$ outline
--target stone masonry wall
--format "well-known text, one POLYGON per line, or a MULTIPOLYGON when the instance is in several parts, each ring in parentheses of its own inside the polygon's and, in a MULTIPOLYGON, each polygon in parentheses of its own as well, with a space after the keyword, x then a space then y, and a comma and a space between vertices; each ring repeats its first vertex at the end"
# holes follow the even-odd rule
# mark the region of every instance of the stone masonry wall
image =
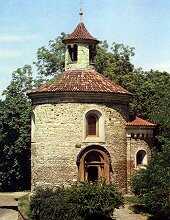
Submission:
POLYGON ((78 153, 85 147, 94 144, 98 144, 104 146, 110 153, 113 171, 111 176, 112 182, 116 184, 120 190, 126 192, 127 166, 126 139, 125 129, 127 118, 127 106, 123 105, 85 104, 84 103, 64 103, 60 104, 46 104, 34 106, 32 120, 32 188, 38 185, 47 185, 52 186, 62 184, 67 185, 77 181, 78 173, 78 169, 76 163, 78 153), (84 140, 83 127, 85 113, 89 110, 95 110, 93 109, 100 111, 104 117, 105 133, 105 141, 98 143, 94 142, 88 143, 84 140))
POLYGON ((133 174, 140 168, 136 167, 136 155, 139 150, 144 150, 146 152, 147 156, 147 161, 148 163, 151 158, 153 147, 153 142, 152 138, 134 138, 131 137, 127 138, 127 177, 128 191, 131 192, 130 185, 133 174))
POLYGON ((134 166, 135 168, 135 161, 136 153, 140 150, 145 150, 147 154, 149 160, 151 157, 151 150, 150 141, 146 139, 138 139, 140 138, 136 139, 132 138, 131 141, 131 159, 133 160, 134 166))

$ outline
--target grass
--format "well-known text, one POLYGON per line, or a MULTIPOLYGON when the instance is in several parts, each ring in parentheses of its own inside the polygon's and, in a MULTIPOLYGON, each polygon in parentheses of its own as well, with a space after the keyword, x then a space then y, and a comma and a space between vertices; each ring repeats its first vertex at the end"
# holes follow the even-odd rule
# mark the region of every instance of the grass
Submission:
POLYGON ((18 208, 21 213, 25 219, 29 219, 30 214, 29 199, 29 194, 28 194, 24 196, 19 198, 18 203, 18 208))

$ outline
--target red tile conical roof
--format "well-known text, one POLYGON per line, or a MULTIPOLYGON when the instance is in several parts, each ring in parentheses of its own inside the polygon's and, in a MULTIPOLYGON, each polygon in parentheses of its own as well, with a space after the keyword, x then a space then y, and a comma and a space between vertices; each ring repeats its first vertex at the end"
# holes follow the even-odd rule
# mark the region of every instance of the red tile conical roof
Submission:
POLYGON ((61 76, 61 77, 51 84, 46 84, 42 85, 38 88, 31 91, 30 94, 39 93, 45 93, 64 92, 95 92, 120 94, 127 95, 132 95, 129 92, 120 86, 116 84, 115 84, 110 80, 102 75, 98 73, 94 70, 68 70, 70 71, 65 71, 61 76))
POLYGON ((73 32, 66 37, 63 41, 64 43, 76 41, 76 42, 79 41, 77 42, 82 41, 86 41, 90 42, 90 41, 94 43, 98 43, 99 41, 90 34, 86 28, 83 22, 79 23, 73 32))

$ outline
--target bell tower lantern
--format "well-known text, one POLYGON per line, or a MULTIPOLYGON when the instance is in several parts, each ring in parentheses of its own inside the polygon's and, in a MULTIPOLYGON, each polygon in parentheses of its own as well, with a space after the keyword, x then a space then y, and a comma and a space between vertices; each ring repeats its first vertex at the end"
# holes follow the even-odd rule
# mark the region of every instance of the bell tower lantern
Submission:
POLYGON ((95 61, 96 53, 96 45, 100 42, 90 34, 87 30, 83 22, 80 22, 72 33, 66 37, 63 41, 63 44, 64 42, 66 46, 65 63, 65 70, 69 70, 88 69, 92 69, 94 65, 95 61))

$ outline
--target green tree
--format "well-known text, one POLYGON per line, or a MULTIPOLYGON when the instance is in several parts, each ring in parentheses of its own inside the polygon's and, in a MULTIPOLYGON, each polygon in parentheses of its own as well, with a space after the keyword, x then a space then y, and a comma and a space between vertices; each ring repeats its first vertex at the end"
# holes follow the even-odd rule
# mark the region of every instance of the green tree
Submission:
POLYGON ((27 90, 32 89, 32 70, 30 66, 27 65, 22 68, 17 69, 12 75, 12 79, 10 84, 7 88, 3 93, 4 99, 1 103, 0 108, 0 149, 1 153, 0 162, 0 190, 3 191, 7 190, 7 191, 24 189, 28 187, 30 182, 30 126, 31 104, 26 95, 27 90))
POLYGON ((132 47, 130 47, 120 43, 113 43, 111 48, 109 50, 109 48, 106 41, 105 41, 100 45, 98 47, 96 63, 96 67, 97 71, 107 76, 115 82, 121 85, 123 85, 124 77, 134 71, 134 67, 130 60, 134 55, 134 48, 132 47))
POLYGON ((35 65, 37 69, 37 80, 40 82, 42 82, 52 76, 56 76, 58 74, 62 73, 64 69, 65 55, 65 46, 62 42, 66 35, 65 33, 60 33, 62 34, 55 39, 50 41, 47 47, 44 46, 38 49, 37 52, 37 57, 36 62, 34 62, 35 65))
POLYGON ((134 97, 131 104, 132 111, 135 112, 140 115, 153 121, 159 125, 159 135, 161 139, 166 138, 170 139, 170 113, 169 115, 170 109, 170 74, 166 72, 155 71, 151 70, 152 71, 145 72, 140 69, 139 69, 134 71, 134 72, 130 74, 125 76, 123 83, 126 88, 135 95, 134 96, 134 97))

